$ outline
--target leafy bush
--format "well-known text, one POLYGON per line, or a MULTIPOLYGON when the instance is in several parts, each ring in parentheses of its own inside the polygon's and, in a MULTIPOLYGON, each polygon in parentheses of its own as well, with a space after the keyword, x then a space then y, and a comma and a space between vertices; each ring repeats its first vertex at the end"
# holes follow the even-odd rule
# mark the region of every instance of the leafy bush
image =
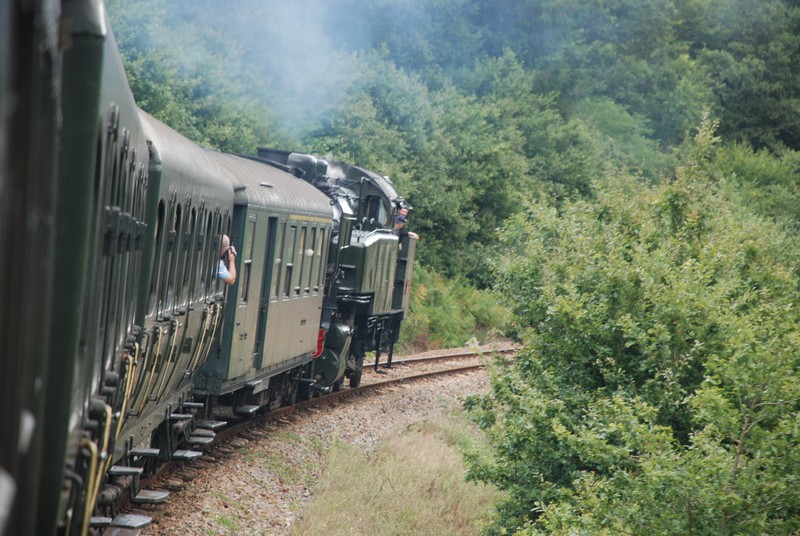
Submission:
POLYGON ((462 280, 449 280, 425 267, 416 264, 412 286, 410 312, 403 324, 399 351, 408 352, 465 345, 468 340, 475 338, 480 340, 502 329, 508 317, 508 311, 500 302, 499 297, 489 291, 475 289, 462 280))
POLYGON ((739 144, 719 149, 716 155, 715 161, 720 174, 729 178, 736 186, 744 202, 760 215, 788 225, 796 233, 800 228, 800 152, 787 150, 778 155, 770 153, 765 150, 756 151, 746 145, 739 144))
POLYGON ((800 442, 800 332, 795 307, 800 297, 797 265, 800 249, 778 226, 751 213, 739 203, 728 182, 713 180, 713 125, 707 122, 686 148, 674 180, 653 188, 622 174, 596 183, 597 203, 569 202, 557 210, 537 203, 503 229, 503 241, 514 254, 497 263, 500 286, 513 305, 516 320, 526 331, 526 348, 511 365, 499 362, 494 371, 492 395, 468 401, 474 417, 488 432, 494 449, 492 456, 472 456, 470 477, 494 483, 510 493, 493 530, 526 534, 718 534, 789 533, 800 530, 800 454, 795 446, 800 442))

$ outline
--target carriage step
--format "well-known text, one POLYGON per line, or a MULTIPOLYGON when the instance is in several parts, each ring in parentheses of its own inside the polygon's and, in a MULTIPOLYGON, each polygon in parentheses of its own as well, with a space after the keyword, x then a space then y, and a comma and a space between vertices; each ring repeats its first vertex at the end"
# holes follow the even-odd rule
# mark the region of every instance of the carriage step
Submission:
POLYGON ((130 456, 145 457, 159 457, 160 450, 156 448, 134 448, 129 451, 130 456))
POLYGON ((206 445, 213 442, 214 437, 206 437, 202 436, 192 435, 186 442, 190 445, 206 445))
POLYGON ((144 470, 142 467, 138 467, 120 466, 116 465, 111 467, 108 471, 109 475, 116 476, 130 476, 141 475, 144 470))
POLYGON ((189 420, 193 418, 193 414, 184 414, 174 413, 169 415, 169 420, 172 421, 176 421, 189 420))
MULTIPOLYGON (((144 528, 148 526, 152 523, 152 517, 136 514, 120 514, 113 519, 109 530, 113 528, 134 530, 144 528)), ((109 536, 108 529, 104 534, 104 536, 109 536)), ((116 535, 121 535, 125 533, 113 533, 116 535)))
POLYGON ((169 491, 159 490, 142 490, 135 497, 132 502, 139 504, 159 504, 165 502, 169 495, 169 491))
POLYGON ((138 536, 141 534, 141 530, 137 529, 132 529, 116 527, 109 527, 104 531, 102 536, 138 536))
POLYGON ((89 523, 90 527, 101 528, 105 528, 109 526, 112 522, 112 518, 106 517, 92 516, 89 523))
POLYGON ((215 437, 216 433, 212 430, 208 429, 203 429, 199 428, 194 430, 191 433, 192 436, 205 437, 211 437, 211 438, 215 437))
POLYGON ((235 412, 240 415, 252 415, 258 411, 259 407, 258 405, 244 405, 236 408, 235 412))
POLYGON ((200 421, 195 422, 196 428, 211 430, 216 430, 223 427, 227 425, 227 421, 215 421, 206 420, 200 421))
POLYGON ((201 452, 189 450, 177 450, 172 454, 172 459, 189 461, 200 457, 204 454, 201 452))
POLYGON ((183 409, 201 409, 205 407, 204 403, 200 402, 184 402, 179 406, 183 409))

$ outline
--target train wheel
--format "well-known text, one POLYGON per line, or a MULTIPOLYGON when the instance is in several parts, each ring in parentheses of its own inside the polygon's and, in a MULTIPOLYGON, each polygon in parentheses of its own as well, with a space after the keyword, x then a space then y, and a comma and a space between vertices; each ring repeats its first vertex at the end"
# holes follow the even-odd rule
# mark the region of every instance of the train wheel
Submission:
POLYGON ((309 400, 313 397, 313 390, 309 386, 309 384, 301 381, 297 387, 297 394, 295 399, 297 402, 301 402, 309 400))
POLYGON ((280 407, 291 406, 296 402, 298 395, 298 390, 299 382, 297 378, 293 378, 290 373, 286 373, 281 377, 280 384, 280 407))
POLYGON ((356 357, 356 370, 352 372, 349 376, 349 385, 352 389, 360 386, 362 378, 363 366, 364 358, 363 354, 356 357))

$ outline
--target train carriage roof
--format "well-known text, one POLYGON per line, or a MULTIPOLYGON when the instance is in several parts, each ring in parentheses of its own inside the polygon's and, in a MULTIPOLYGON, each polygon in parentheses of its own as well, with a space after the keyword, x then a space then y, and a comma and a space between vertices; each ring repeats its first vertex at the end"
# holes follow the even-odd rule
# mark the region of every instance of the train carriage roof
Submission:
POLYGON ((207 156, 208 152, 180 134, 143 111, 139 110, 139 114, 145 129, 146 138, 151 145, 151 158, 156 157, 155 161, 150 163, 161 167, 162 175, 170 178, 162 187, 169 188, 176 188, 182 193, 190 193, 201 198, 220 201, 226 205, 231 202, 233 195, 231 188, 232 177, 226 169, 207 156))
POLYGON ((235 200, 236 205, 258 206, 268 209, 331 219, 333 214, 330 199, 326 195, 310 184, 288 172, 259 160, 208 150, 209 155, 229 171, 234 178, 235 200))

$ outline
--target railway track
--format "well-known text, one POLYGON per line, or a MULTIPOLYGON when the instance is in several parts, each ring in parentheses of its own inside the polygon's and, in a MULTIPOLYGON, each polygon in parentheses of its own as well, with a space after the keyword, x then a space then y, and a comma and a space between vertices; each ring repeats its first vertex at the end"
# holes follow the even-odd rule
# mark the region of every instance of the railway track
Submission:
MULTIPOLYGON (((469 373, 484 367, 485 359, 491 355, 512 355, 516 348, 509 347, 501 349, 475 352, 471 351, 407 358, 372 365, 368 368, 365 363, 362 385, 355 388, 347 388, 298 402, 293 405, 253 414, 248 418, 232 419, 223 427, 213 432, 213 436, 198 452, 197 458, 201 459, 216 451, 229 452, 226 446, 238 437, 256 433, 276 423, 286 423, 299 413, 318 410, 327 406, 336 406, 344 400, 367 395, 372 392, 442 376, 469 373)), ((163 464, 157 471, 142 477, 136 488, 166 498, 166 492, 158 489, 162 484, 196 465, 193 461, 176 461, 163 464)), ((142 521, 142 527, 121 529, 108 527, 102 536, 138 536, 147 524, 142 521)), ((120 503, 119 512, 129 512, 136 507, 127 496, 120 503)), ((154 501, 150 504, 158 504, 163 501, 154 501)))
POLYGON ((372 365, 373 370, 401 365, 413 365, 425 363, 429 363, 475 358, 480 358, 496 354, 507 355, 513 354, 518 348, 509 346, 505 348, 488 350, 474 351, 463 351, 426 356, 401 359, 391 362, 377 363, 378 366, 372 365))
POLYGON ((445 363, 449 361, 459 361, 480 359, 496 353, 507 355, 514 353, 515 348, 506 348, 498 351, 464 352, 395 360, 389 367, 387 363, 379 364, 378 372, 372 372, 376 379, 369 378, 356 388, 347 388, 302 401, 298 401, 292 405, 253 415, 249 418, 234 422, 217 432, 213 441, 206 447, 209 449, 240 434, 294 414, 304 410, 334 404, 344 399, 363 395, 370 392, 404 383, 418 381, 437 376, 468 372, 483 368, 484 363, 459 364, 408 374, 406 372, 419 366, 445 363), (382 377, 381 373, 387 374, 389 368, 398 373, 397 377, 382 377))

